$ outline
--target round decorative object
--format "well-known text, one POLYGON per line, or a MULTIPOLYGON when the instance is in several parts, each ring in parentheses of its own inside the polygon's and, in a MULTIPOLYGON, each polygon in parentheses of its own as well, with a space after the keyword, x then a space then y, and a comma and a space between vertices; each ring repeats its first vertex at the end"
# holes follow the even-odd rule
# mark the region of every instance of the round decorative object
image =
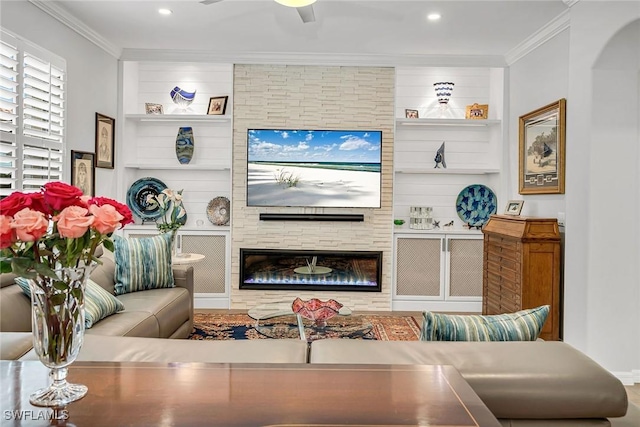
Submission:
POLYGON ((162 212, 158 206, 153 207, 147 202, 148 196, 156 196, 168 187, 163 182, 158 179, 150 177, 146 177, 136 180, 130 187, 127 193, 126 201, 127 205, 135 215, 144 221, 154 221, 162 216, 162 212))
POLYGON ((333 299, 325 301, 315 298, 308 300, 303 300, 297 297, 292 304, 292 309, 293 313, 297 314, 304 318, 317 322, 326 322, 326 320, 338 314, 343 305, 343 304, 333 299))
POLYGON ((175 104, 184 109, 186 109, 193 101, 196 95, 196 91, 190 92, 184 90, 177 86, 170 92, 171 98, 175 104))
POLYGON ((470 226, 475 227, 482 227, 488 220, 490 215, 496 213, 497 209, 497 198, 491 189, 483 185, 477 184, 466 186, 459 194, 456 201, 456 210, 459 217, 470 226))
POLYGON ((220 196, 215 198, 210 201, 207 207, 207 217, 212 224, 220 226, 227 225, 230 219, 230 202, 228 198, 220 196))

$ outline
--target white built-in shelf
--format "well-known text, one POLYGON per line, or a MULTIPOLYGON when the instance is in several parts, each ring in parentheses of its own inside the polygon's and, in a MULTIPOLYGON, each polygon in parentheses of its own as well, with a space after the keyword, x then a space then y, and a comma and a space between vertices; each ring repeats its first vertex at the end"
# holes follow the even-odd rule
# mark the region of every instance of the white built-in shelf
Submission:
MULTIPOLYGON (((184 232, 204 231, 211 232, 209 231, 230 232, 230 225, 220 226, 215 225, 208 221, 204 221, 204 224, 201 226, 193 225, 195 226, 184 226, 179 229, 179 231, 184 232)), ((144 224, 130 224, 125 227, 124 230, 129 232, 134 231, 157 231, 157 228, 155 222, 147 222, 144 224)))
POLYGON ((448 119, 426 118, 420 118, 416 119, 396 119, 396 124, 400 126, 455 126, 482 127, 498 125, 501 123, 501 120, 489 119, 448 119))
POLYGON ((468 169, 436 168, 398 168, 394 171, 397 173, 404 174, 436 174, 469 175, 496 174, 500 173, 500 169, 468 169))
POLYGON ((183 164, 175 165, 177 164, 170 165, 148 164, 125 164, 125 168, 130 169, 153 170, 168 170, 211 171, 230 171, 230 166, 214 165, 192 165, 188 164, 182 165, 183 164))
POLYGON ((446 229, 441 228, 439 229, 424 230, 414 229, 410 229, 406 224, 401 227, 394 226, 394 231, 393 231, 395 235, 408 234, 414 235, 418 234, 425 235, 440 235, 444 234, 451 235, 481 235, 483 234, 481 230, 475 229, 458 228, 446 229))
POLYGON ((201 115, 179 114, 128 114, 124 117, 130 120, 142 122, 187 122, 200 121, 212 123, 229 123, 232 117, 215 115, 201 115))

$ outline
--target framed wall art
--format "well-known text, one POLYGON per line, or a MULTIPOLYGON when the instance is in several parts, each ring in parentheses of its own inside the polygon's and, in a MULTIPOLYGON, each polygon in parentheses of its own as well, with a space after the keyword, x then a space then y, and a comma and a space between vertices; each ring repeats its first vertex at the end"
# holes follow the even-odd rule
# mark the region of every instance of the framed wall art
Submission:
POLYGON ((519 117, 519 194, 564 194, 565 178, 565 135, 566 99, 562 99, 519 117))
POLYGON ((418 110, 409 109, 405 109, 405 118, 419 118, 418 110))
POLYGON ((224 115, 226 111, 226 107, 228 99, 228 96, 222 96, 218 97, 211 97, 210 100, 207 112, 208 115, 224 115))
POLYGON ((96 112, 95 121, 95 151, 96 155, 95 162, 95 167, 112 169, 114 168, 115 146, 115 119, 109 117, 96 112))
POLYGON ((94 197, 95 193, 95 154, 93 153, 71 150, 71 184, 76 187, 82 190, 83 194, 89 196, 94 197))
POLYGON ((145 110, 146 114, 159 115, 163 114, 163 105, 161 104, 149 103, 145 103, 145 110))
POLYGON ((488 119, 488 114, 489 104, 482 104, 473 103, 475 104, 466 106, 466 110, 465 117, 467 119, 488 119))
POLYGON ((506 215, 510 215, 519 216, 522 210, 524 202, 524 200, 509 200, 505 209, 504 214, 506 215))

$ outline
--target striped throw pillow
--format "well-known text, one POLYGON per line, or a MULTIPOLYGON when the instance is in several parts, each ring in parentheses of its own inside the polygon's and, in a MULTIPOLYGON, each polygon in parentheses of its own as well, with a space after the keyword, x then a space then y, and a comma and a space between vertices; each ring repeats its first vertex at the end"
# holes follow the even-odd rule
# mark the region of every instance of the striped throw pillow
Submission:
MULTIPOLYGON (((100 286, 100 285, 89 279, 87 282, 85 290, 85 328, 90 329, 96 322, 125 309, 123 303, 100 286)), ((24 278, 18 277, 14 281, 22 290, 27 296, 31 296, 28 280, 24 278)))
POLYGON ((423 314, 423 326, 420 339, 424 341, 535 341, 538 337, 548 315, 550 306, 547 305, 507 314, 493 315, 450 315, 433 313, 426 310, 423 314))
POLYGON ((114 237, 115 280, 115 295, 121 295, 127 293, 153 289, 174 287, 174 280, 171 262, 171 233, 165 233, 151 237, 131 238, 114 237))

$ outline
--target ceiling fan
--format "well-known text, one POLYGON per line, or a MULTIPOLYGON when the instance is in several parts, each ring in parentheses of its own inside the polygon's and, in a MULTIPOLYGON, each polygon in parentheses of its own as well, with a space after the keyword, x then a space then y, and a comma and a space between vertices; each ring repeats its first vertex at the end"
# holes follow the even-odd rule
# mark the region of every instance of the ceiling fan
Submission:
MULTIPOLYGON (((276 2, 285 6, 297 8, 296 9, 303 23, 315 22, 315 16, 314 11, 312 5, 317 0, 275 0, 276 2)), ((207 5, 219 2, 224 0, 203 0, 199 2, 205 5, 207 5)))

